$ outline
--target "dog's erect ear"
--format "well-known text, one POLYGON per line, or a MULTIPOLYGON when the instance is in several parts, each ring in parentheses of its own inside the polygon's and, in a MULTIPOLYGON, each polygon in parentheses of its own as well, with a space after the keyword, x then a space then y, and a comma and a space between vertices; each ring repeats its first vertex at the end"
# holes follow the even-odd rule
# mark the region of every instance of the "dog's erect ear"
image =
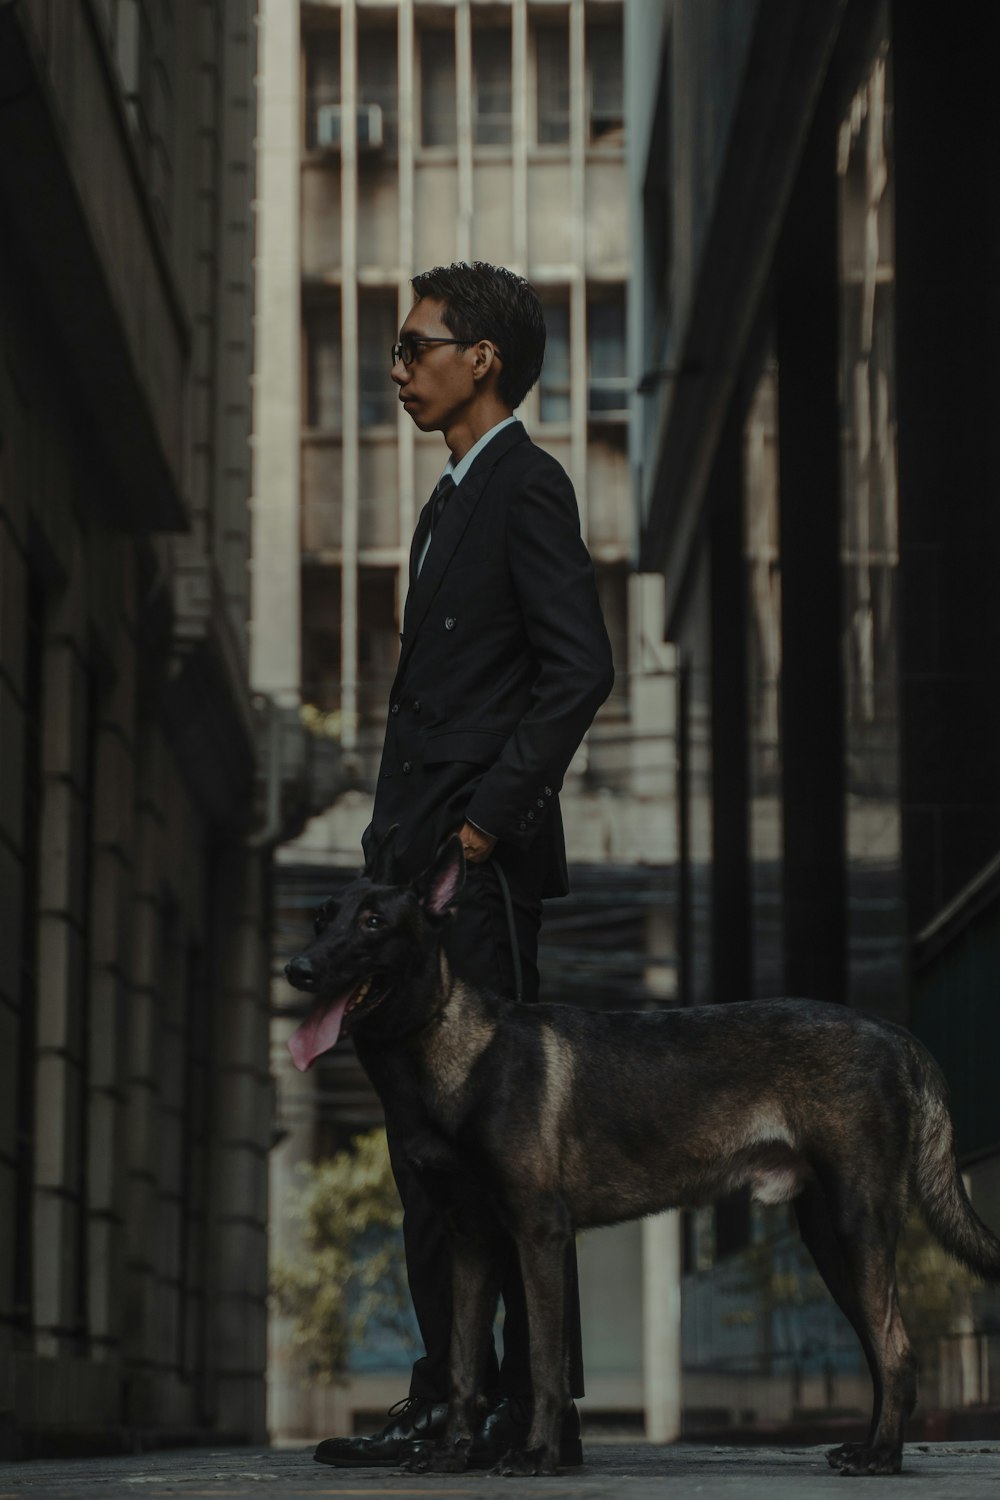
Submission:
POLYGON ((413 883, 426 915, 434 921, 443 921, 453 914, 464 885, 465 873, 465 861, 460 837, 455 833, 444 843, 432 862, 413 883))
POLYGON ((399 825, 393 823, 368 860, 365 870, 366 877, 376 884, 392 884, 395 864, 394 847, 399 825))

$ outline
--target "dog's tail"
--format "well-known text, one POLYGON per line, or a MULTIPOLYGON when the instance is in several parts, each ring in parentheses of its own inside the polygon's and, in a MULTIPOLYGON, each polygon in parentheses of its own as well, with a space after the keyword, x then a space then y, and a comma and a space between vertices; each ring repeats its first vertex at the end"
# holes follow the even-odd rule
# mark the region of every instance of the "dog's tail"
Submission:
POLYGON ((916 1153, 913 1172, 915 1193, 929 1228, 942 1245, 957 1259, 985 1281, 1000 1282, 1000 1239, 980 1220, 969 1201, 959 1169, 954 1146, 954 1129, 948 1105, 947 1086, 938 1066, 919 1043, 915 1043, 913 1053, 918 1097, 916 1153))

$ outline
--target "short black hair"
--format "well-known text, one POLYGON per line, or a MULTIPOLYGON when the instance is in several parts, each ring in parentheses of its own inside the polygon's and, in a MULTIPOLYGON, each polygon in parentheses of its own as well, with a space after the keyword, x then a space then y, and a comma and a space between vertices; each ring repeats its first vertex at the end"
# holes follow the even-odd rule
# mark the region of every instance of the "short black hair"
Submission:
POLYGON ((460 262, 422 272, 411 279, 417 299, 432 298, 443 303, 442 320, 455 337, 471 345, 484 337, 496 344, 502 358, 497 385, 498 394, 513 409, 518 407, 538 379, 544 356, 546 333, 542 306, 535 290, 526 279, 508 269, 483 262, 460 262))

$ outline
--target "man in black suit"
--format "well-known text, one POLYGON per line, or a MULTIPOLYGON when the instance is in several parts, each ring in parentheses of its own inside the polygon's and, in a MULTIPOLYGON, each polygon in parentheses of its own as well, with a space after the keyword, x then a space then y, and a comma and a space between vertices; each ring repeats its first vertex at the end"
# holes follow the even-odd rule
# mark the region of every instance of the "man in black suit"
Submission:
MULTIPOLYGON (((445 473, 420 515, 413 540, 399 664, 392 690, 372 822, 364 838, 366 854, 394 823, 399 878, 410 878, 426 866, 445 837, 459 829, 467 861, 467 883, 457 918, 446 934, 445 949, 454 971, 478 985, 531 1002, 538 996, 537 947, 542 898, 567 893, 567 867, 558 796, 566 769, 613 682, 611 652, 571 483, 558 462, 533 444, 512 413, 538 379, 546 331, 540 302, 529 283, 505 269, 479 263, 439 268, 413 278, 416 298, 392 351, 392 375, 404 408, 421 431, 442 431, 451 454, 445 473)), ((339 1465, 399 1464, 413 1442, 444 1431, 451 1310, 450 1258, 443 1224, 407 1165, 389 1119, 390 1154, 404 1208, 404 1237, 411 1292, 427 1354, 414 1366, 409 1397, 382 1432, 371 1438, 330 1439, 317 1449, 316 1459, 339 1465)), ((503 1361, 490 1372, 495 1404, 471 1451, 471 1463, 489 1466, 523 1438, 531 1416, 527 1318, 516 1254, 508 1241, 503 1361)), ((571 1396, 584 1393, 574 1261, 567 1317, 571 1352, 571 1396)), ((580 1462, 579 1425, 574 1407, 563 1422, 563 1462, 580 1462)))

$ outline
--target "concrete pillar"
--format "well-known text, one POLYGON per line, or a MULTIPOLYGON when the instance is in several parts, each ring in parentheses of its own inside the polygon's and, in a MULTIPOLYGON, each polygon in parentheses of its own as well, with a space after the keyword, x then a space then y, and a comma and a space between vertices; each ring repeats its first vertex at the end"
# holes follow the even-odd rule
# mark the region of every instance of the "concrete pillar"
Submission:
MULTIPOLYGON (((257 0, 229 0, 221 9, 219 132, 221 140, 217 239, 215 428, 216 432, 214 490, 216 505, 215 559, 221 575, 233 636, 245 670, 248 641, 248 569, 251 531, 246 523, 247 494, 252 485, 250 448, 253 352, 253 326, 248 314, 248 288, 252 283, 254 236, 253 206, 256 103, 254 92, 257 0)), ((294 331, 299 321, 293 317, 289 325, 294 331)), ((289 6, 294 22, 297 6, 289 6)))
POLYGON ((39 878, 38 996, 35 1112, 33 1316, 38 1354, 59 1355, 65 1340, 78 1326, 81 1311, 80 1264, 77 1256, 83 1211, 80 1149, 83 1050, 86 983, 84 934, 86 930, 87 842, 86 832, 88 689, 80 642, 85 633, 86 605, 80 559, 49 618, 44 653, 42 825, 39 878))
POLYGON ((300 472, 301 391, 300 358, 300 72, 298 6, 283 0, 261 0, 259 27, 259 116, 257 154, 257 245, 255 263, 256 299, 252 510, 255 560, 252 566, 253 619, 250 668, 252 685, 288 707, 297 705, 300 672, 300 472))
POLYGON ((644 1397, 646 1433, 648 1441, 662 1443, 675 1441, 681 1433, 681 1328, 680 1322, 681 1218, 677 1210, 643 1220, 644 1397))
POLYGON ((357 91, 357 14, 355 0, 344 0, 341 23, 341 87, 342 111, 341 168, 342 362, 343 374, 342 418, 343 486, 341 592, 341 743, 345 751, 353 750, 357 738, 358 646, 358 517, 360 478, 359 314, 358 309, 357 249, 358 177, 356 121, 357 91))
MULTIPOLYGON (((86 1191, 86 1290, 87 1328, 95 1358, 119 1353, 125 1316, 121 1296, 125 1257, 124 1221, 126 1180, 124 1106, 127 1071, 128 991, 133 934, 131 919, 134 878, 135 800, 136 665, 134 635, 122 629, 115 640, 116 681, 100 703, 94 744, 87 1039, 85 1057, 87 1170, 86 1191)), ((132 582, 124 565, 122 583, 132 582)))
POLYGON ((147 726, 140 740, 137 762, 134 854, 135 863, 130 920, 133 956, 130 974, 124 1135, 125 1173, 125 1271, 118 1291, 123 1313, 123 1346, 128 1383, 128 1420, 141 1424, 156 1418, 151 1375, 157 1359, 156 1322, 157 1162, 160 1102, 158 1061, 162 996, 162 924, 161 913, 166 845, 163 793, 169 753, 157 729, 147 726))
MULTIPOLYGON (((28 1152, 20 1139, 30 1117, 34 1074, 28 1060, 33 1059, 35 1021, 33 992, 25 977, 33 971, 32 945, 23 943, 23 906, 30 901, 25 872, 33 866, 28 852, 37 837, 25 818, 25 782, 38 771, 34 755, 26 770, 19 770, 29 754, 29 733, 34 727, 40 671, 28 672, 36 654, 28 644, 25 620, 28 613, 28 566, 22 544, 0 499, 0 607, 4 623, 0 633, 0 762, 5 770, 0 780, 0 891, 6 918, 0 938, 0 1225, 8 1226, 0 1236, 0 1455, 4 1452, 5 1413, 13 1410, 13 1364, 7 1360, 13 1344, 13 1322, 23 1316, 22 1299, 26 1298, 25 1247, 29 1242, 29 1225, 17 1221, 28 1152)), ((0 379, 0 401, 8 395, 0 379)))
POLYGON ((526 0, 513 0, 512 11, 512 240, 513 252, 511 268, 523 275, 528 273, 528 152, 529 130, 528 99, 528 21, 526 0))
POLYGON ((472 251, 473 186, 472 49, 470 0, 459 0, 456 13, 456 76, 457 98, 458 204, 456 236, 456 256, 458 260, 470 260, 472 251))
MULTIPOLYGON (((413 265, 415 198, 414 161, 418 124, 415 82, 415 29, 413 0, 401 0, 398 24, 399 143, 398 148, 399 230, 398 264, 400 268, 399 299, 399 324, 403 322, 412 304, 412 291, 409 278, 418 268, 413 265)), ((399 493, 399 536, 403 561, 397 573, 397 616, 402 621, 408 583, 408 549, 422 497, 415 493, 415 429, 412 421, 400 406, 398 413, 399 493)))
POLYGON ((212 1402, 213 1425, 218 1432, 245 1442, 260 1443, 265 1435, 265 1375, 267 1335, 267 1157, 272 1131, 272 1084, 270 1079, 267 934, 260 922, 266 869, 265 856, 233 846, 220 853, 213 876, 217 897, 212 928, 213 944, 215 1127, 212 1144, 209 1194, 210 1216, 209 1346, 213 1363, 212 1402))
POLYGON ((587 482, 587 448, 588 370, 586 320, 585 146, 586 130, 585 20, 583 0, 572 0, 569 15, 570 83, 570 201, 573 226, 572 243, 576 248, 570 292, 571 410, 571 476, 576 492, 584 539, 587 535, 588 491, 587 482))
MULTIPOLYGON (((292 1065, 286 1044, 299 1023, 297 1018, 275 1017, 271 1026, 272 1067, 278 1090, 279 1107, 276 1142, 269 1161, 270 1209, 268 1229, 270 1264, 293 1263, 302 1260, 302 1223, 290 1213, 293 1191, 302 1186, 295 1173, 299 1164, 313 1162, 317 1157, 318 1069, 302 1075, 292 1065)), ((272 1437, 300 1436, 307 1439, 315 1435, 313 1409, 305 1394, 310 1386, 307 1364, 293 1344, 293 1319, 274 1308, 269 1322, 268 1381, 268 1429, 272 1437)), ((287 1003, 287 986, 283 978, 273 981, 275 1007, 287 1003)))

